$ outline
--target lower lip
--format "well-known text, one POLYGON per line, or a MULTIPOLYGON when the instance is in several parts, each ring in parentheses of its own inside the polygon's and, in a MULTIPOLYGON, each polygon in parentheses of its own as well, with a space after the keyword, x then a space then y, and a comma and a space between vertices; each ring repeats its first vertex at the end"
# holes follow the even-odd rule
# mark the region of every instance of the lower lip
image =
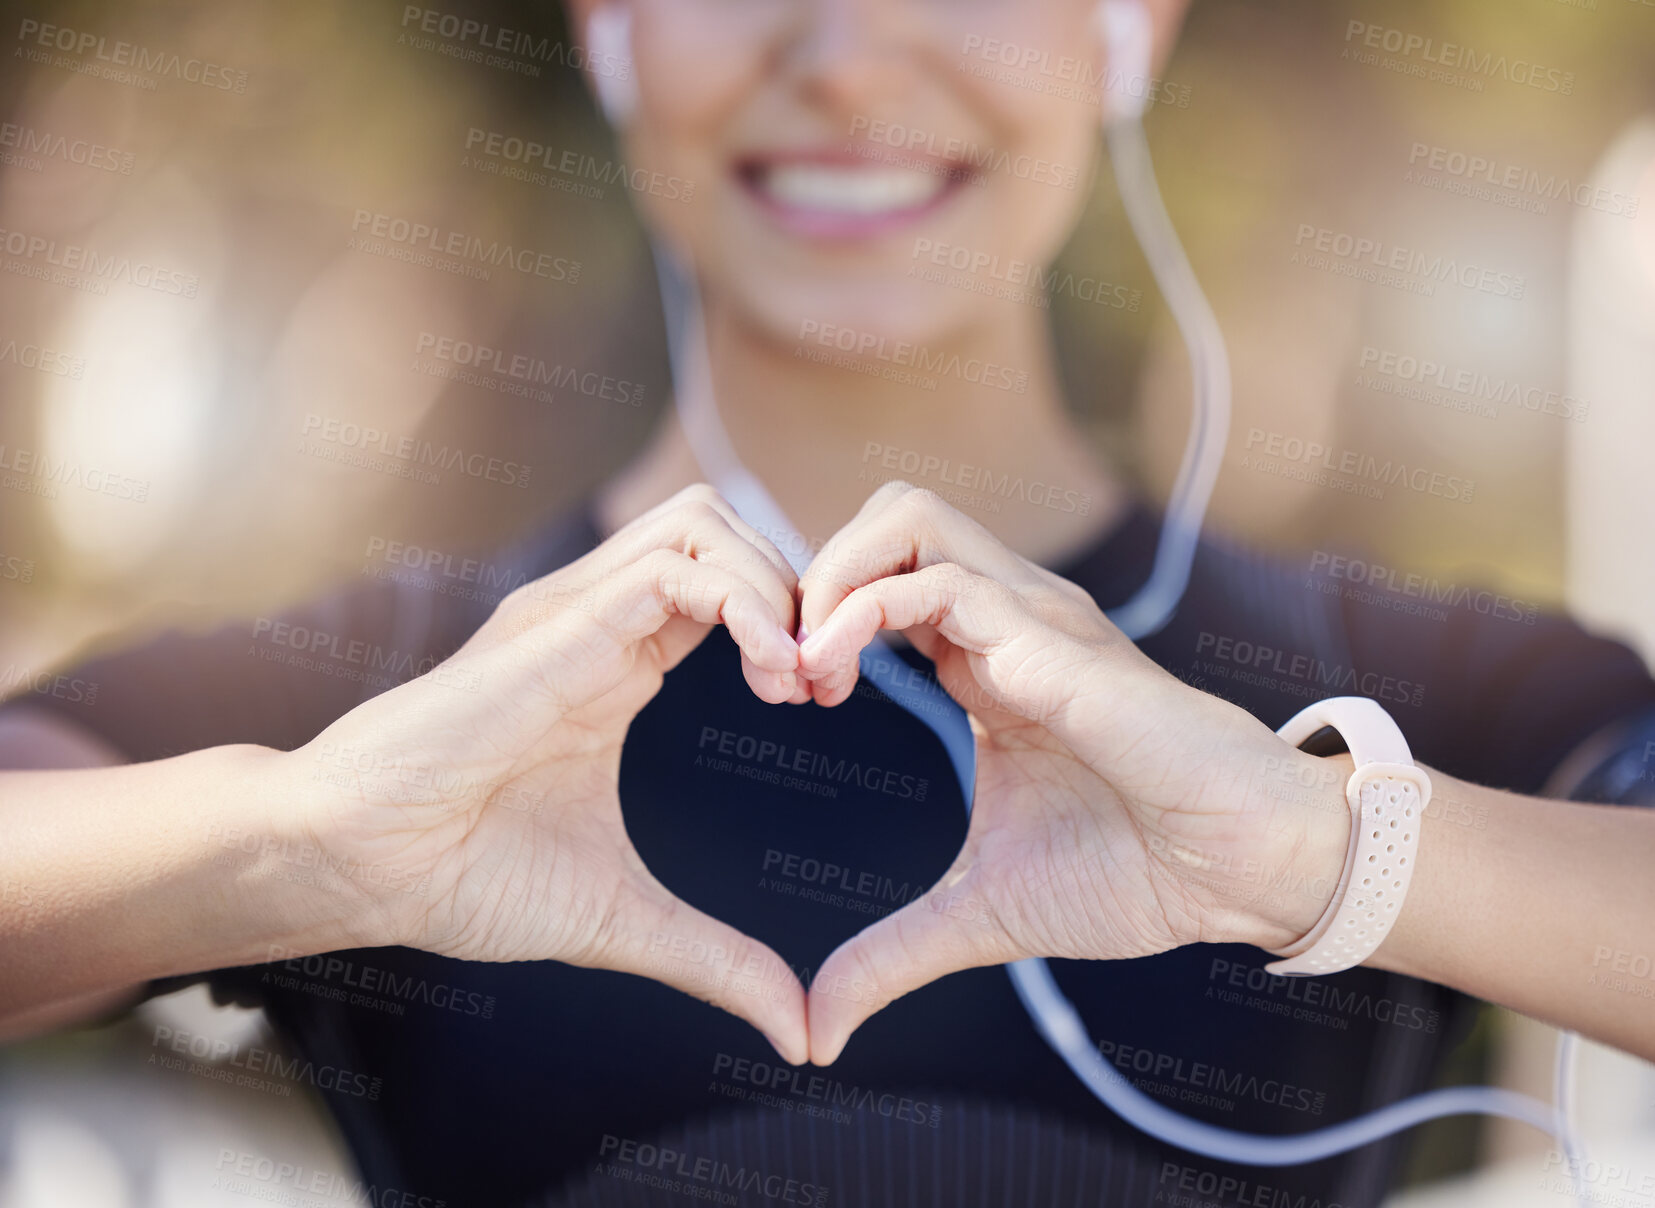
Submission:
POLYGON ((872 238, 906 228, 936 213, 967 187, 971 178, 963 173, 950 177, 936 194, 922 203, 902 209, 867 214, 807 208, 779 201, 758 183, 738 170, 735 175, 740 188, 774 224, 791 234, 809 239, 846 241, 872 238))

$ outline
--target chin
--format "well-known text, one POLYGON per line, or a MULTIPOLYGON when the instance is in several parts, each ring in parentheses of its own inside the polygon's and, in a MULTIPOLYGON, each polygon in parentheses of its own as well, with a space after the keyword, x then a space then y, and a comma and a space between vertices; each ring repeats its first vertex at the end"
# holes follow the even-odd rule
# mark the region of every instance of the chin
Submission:
POLYGON ((763 332, 789 353, 802 346, 829 349, 854 355, 856 342, 880 341, 930 346, 947 342, 978 320, 983 300, 936 284, 915 280, 898 271, 849 281, 816 278, 777 280, 775 275, 755 268, 754 280, 729 282, 729 295, 745 322, 763 332))

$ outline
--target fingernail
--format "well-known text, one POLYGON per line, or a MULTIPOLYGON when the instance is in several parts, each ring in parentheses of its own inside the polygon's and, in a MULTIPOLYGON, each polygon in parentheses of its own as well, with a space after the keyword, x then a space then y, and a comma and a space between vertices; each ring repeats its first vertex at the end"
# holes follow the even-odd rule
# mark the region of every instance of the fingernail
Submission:
POLYGON ((794 636, 786 628, 778 623, 776 627, 783 640, 783 646, 797 648, 797 643, 794 636))
POLYGON ((797 629, 797 641, 802 644, 810 636, 810 630, 801 617, 797 629))

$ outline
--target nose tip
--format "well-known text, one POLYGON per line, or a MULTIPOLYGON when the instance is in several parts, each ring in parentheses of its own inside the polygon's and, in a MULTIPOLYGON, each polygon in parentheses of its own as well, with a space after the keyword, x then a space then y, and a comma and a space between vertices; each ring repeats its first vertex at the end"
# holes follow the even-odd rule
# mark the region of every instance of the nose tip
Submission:
POLYGON ((898 35, 887 15, 901 6, 892 0, 819 0, 808 5, 795 45, 795 63, 806 91, 839 107, 855 106, 888 86, 898 35))

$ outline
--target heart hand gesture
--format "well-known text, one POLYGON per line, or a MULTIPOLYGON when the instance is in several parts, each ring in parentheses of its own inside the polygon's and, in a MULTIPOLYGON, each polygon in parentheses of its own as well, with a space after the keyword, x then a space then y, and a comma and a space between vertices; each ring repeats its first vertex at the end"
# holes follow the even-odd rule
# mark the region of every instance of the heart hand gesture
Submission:
POLYGON ((977 780, 970 829, 959 857, 930 893, 847 940, 823 965, 818 983, 857 979, 880 989, 873 1003, 812 991, 809 1001, 811 1060, 832 1063, 855 1028, 884 1003, 953 971, 1036 956, 1099 959, 1139 957, 1201 940, 1284 946, 1311 928, 1327 903, 1312 892, 1264 900, 1251 870, 1293 857, 1332 874, 1325 887, 1330 898, 1344 857, 1348 817, 1280 805, 1248 783, 1287 758, 1304 759, 1248 713, 1171 677, 1135 648, 1080 588, 1020 558, 930 492, 890 483, 822 549, 800 583, 801 617, 807 632, 799 667, 818 702, 832 707, 848 697, 858 677, 858 655, 880 629, 901 630, 935 665, 941 683, 970 713, 977 740, 977 780))

